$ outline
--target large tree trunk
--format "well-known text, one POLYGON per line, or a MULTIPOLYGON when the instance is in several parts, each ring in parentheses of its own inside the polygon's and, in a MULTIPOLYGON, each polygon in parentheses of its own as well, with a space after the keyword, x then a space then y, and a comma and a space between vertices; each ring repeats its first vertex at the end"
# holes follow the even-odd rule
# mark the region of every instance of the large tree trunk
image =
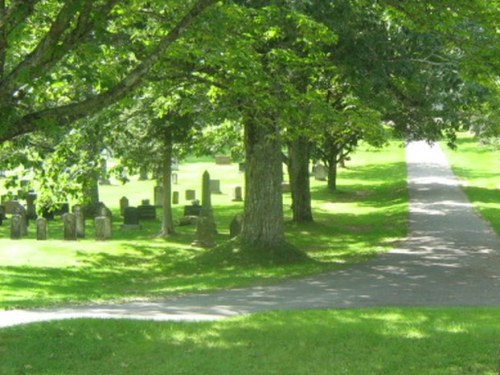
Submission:
POLYGON ((282 193, 282 159, 278 129, 274 126, 259 125, 250 120, 245 124, 246 182, 245 201, 243 226, 240 238, 242 243, 263 248, 270 248, 279 247, 285 244, 282 193))
POLYGON ((312 222, 313 218, 311 206, 310 181, 309 172, 309 159, 310 143, 303 137, 299 137, 299 138, 289 143, 289 158, 288 169, 291 189, 292 203, 293 221, 299 223, 308 222, 312 222))
POLYGON ((162 164, 162 168, 163 204, 163 210, 161 231, 160 236, 167 237, 175 233, 172 211, 171 198, 171 176, 172 172, 171 168, 173 148, 171 132, 167 128, 165 131, 164 146, 164 150, 162 164))

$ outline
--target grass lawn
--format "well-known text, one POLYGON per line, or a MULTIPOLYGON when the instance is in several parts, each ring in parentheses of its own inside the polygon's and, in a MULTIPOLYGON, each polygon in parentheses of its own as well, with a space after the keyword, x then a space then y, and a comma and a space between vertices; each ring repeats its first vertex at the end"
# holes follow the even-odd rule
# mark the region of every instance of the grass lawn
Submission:
POLYGON ((317 310, 297 312, 271 312, 211 323, 172 323, 101 320, 79 320, 47 323, 0 329, 0 374, 74 375, 82 374, 163 374, 246 375, 263 374, 366 375, 385 374, 418 375, 497 374, 498 352, 500 345, 500 309, 490 308, 433 309, 429 308, 387 308, 351 310, 317 310))
POLYGON ((494 146, 482 145, 469 134, 461 134, 458 139, 458 146, 457 150, 451 150, 445 146, 443 146, 455 174, 462 180, 465 192, 483 217, 490 222, 495 231, 500 235, 500 148, 494 146))
MULTIPOLYGON (((36 241, 32 224, 27 239, 9 240, 9 220, 0 227, 0 309, 20 308, 95 301, 156 298, 200 291, 267 283, 286 277, 301 276, 337 268, 349 263, 357 262, 391 248, 396 240, 406 237, 407 207, 406 173, 403 148, 395 143, 383 150, 359 149, 346 169, 340 170, 339 191, 334 194, 327 193, 325 183, 311 180, 315 223, 304 225, 291 224, 290 195, 285 193, 286 234, 288 241, 305 251, 315 262, 284 266, 266 266, 255 264, 230 264, 208 267, 198 259, 207 251, 190 245, 195 238, 195 226, 177 227, 178 234, 166 240, 158 237, 160 221, 144 222, 144 229, 125 232, 120 229, 122 220, 118 214, 119 200, 122 196, 128 196, 131 205, 139 205, 142 199, 153 199, 153 181, 140 182, 134 177, 128 185, 115 184, 101 187, 101 198, 115 213, 113 240, 96 243, 91 221, 87 221, 87 238, 76 242, 63 242, 60 219, 49 223, 49 241, 36 241)), ((206 160, 181 164, 178 173, 179 184, 173 188, 181 192, 181 205, 187 204, 183 198, 185 189, 195 188, 200 197, 201 174, 205 169, 209 170, 213 179, 220 179, 222 194, 214 194, 212 198, 219 234, 216 239, 219 244, 228 240, 229 221, 244 208, 242 202, 232 202, 233 187, 243 184, 243 174, 238 172, 238 165, 219 166, 206 160)), ((182 214, 182 208, 179 204, 174 211, 174 217, 179 218, 182 214)))

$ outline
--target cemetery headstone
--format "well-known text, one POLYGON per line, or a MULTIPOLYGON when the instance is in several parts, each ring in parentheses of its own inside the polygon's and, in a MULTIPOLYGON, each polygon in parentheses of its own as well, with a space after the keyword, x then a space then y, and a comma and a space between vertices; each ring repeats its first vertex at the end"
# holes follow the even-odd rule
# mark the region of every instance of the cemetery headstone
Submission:
POLYGON ((15 208, 14 215, 18 215, 21 217, 21 221, 22 225, 21 226, 21 236, 26 236, 28 233, 28 222, 27 213, 25 207, 20 204, 15 208))
POLYGON ((121 228, 126 230, 129 229, 141 229, 141 225, 140 225, 138 208, 136 207, 127 207, 124 211, 124 222, 121 228))
POLYGON ((15 214, 20 206, 22 207, 22 205, 16 200, 9 200, 5 202, 4 203, 5 209, 5 213, 11 215, 15 214))
POLYGON ((230 238, 233 238, 237 236, 241 233, 243 220, 243 216, 241 214, 237 214, 232 220, 230 224, 229 231, 230 229, 230 238))
POLYGON ((95 218, 95 230, 96 240, 104 241, 105 240, 110 239, 112 235, 111 224, 109 217, 103 216, 99 216, 95 218))
POLYGON ((177 158, 173 158, 172 161, 171 166, 171 170, 174 171, 178 171, 179 169, 179 162, 177 158))
POLYGON ((44 217, 40 217, 36 219, 36 236, 37 240, 46 240, 47 238, 47 231, 48 233, 47 224, 47 219, 43 218, 44 217))
POLYGON ((215 164, 220 165, 227 165, 231 164, 231 158, 230 156, 222 155, 216 155, 215 158, 215 164))
POLYGON ((71 213, 65 213, 62 215, 63 225, 63 236, 64 240, 71 241, 73 241, 77 239, 76 227, 76 219, 75 214, 71 213))
POLYGON ((27 213, 28 219, 34 220, 37 218, 35 201, 37 198, 37 194, 31 191, 28 194, 26 198, 27 206, 27 213))
POLYGON ((163 207, 163 197, 164 191, 163 186, 162 186, 159 185, 154 187, 154 205, 157 207, 163 207))
POLYGON ((209 247, 214 246, 214 242, 213 235, 217 233, 211 202, 210 177, 208 171, 205 171, 202 180, 202 205, 198 221, 197 222, 197 237, 193 244, 194 246, 209 247))
POLYGON ((220 189, 220 180, 216 179, 209 181, 209 185, 210 193, 216 194, 220 194, 222 193, 220 189))
POLYGON ((105 204, 101 202, 100 205, 99 209, 97 213, 97 216, 104 216, 109 218, 111 223, 113 219, 112 214, 112 212, 105 204))
POLYGON ((245 172, 245 168, 246 166, 245 162, 240 162, 239 165, 239 172, 245 172))
POLYGON ((178 191, 174 191, 172 194, 172 204, 179 204, 179 193, 178 191))
POLYGON ((328 170, 325 166, 321 164, 317 164, 314 169, 314 176, 316 180, 321 181, 326 181, 328 174, 328 170))
POLYGON ((76 226, 76 234, 77 238, 85 238, 85 217, 83 208, 79 205, 75 205, 74 207, 73 205, 73 212, 75 216, 76 226))
POLYGON ((178 175, 177 173, 173 173, 172 172, 171 177, 172 184, 177 185, 178 183, 178 175))
POLYGON ((242 187, 238 186, 236 186, 234 192, 234 197, 233 201, 238 202, 244 201, 243 200, 242 191, 242 187))
POLYGON ((196 198, 196 191, 190 189, 185 191, 185 200, 190 201, 195 200, 196 198))
POLYGON ((21 215, 20 215, 14 214, 11 219, 10 236, 11 239, 18 239, 22 238, 22 228, 23 224, 21 215))
POLYGON ((121 198, 119 203, 120 205, 120 212, 123 217, 124 215, 125 210, 128 206, 129 208, 129 200, 125 196, 121 198))
POLYGON ((156 207, 150 204, 148 200, 143 200, 141 205, 137 207, 138 210, 139 220, 155 220, 156 218, 156 207))

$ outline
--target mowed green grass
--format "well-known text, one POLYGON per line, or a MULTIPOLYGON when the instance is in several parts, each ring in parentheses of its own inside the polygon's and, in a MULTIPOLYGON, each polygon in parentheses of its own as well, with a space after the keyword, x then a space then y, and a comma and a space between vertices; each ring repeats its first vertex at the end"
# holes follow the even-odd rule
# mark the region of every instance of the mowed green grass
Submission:
POLYGON ((445 309, 423 308, 386 308, 351 310, 319 310, 296 312, 271 312, 217 322, 187 323, 101 320, 79 320, 34 324, 0 330, 0 373, 50 375, 106 374, 233 375, 275 374, 300 375, 378 375, 418 375, 497 374, 498 352, 500 345, 500 310, 492 308, 465 308, 445 309))
POLYGON ((482 145, 469 134, 461 134, 458 139, 456 151, 443 147, 454 172, 461 180, 466 194, 482 216, 488 221, 500 236, 500 148, 490 145, 482 145))
MULTIPOLYGON (((325 184, 311 177, 315 223, 305 225, 291 224, 290 195, 285 193, 286 236, 289 241, 307 253, 315 262, 291 265, 228 264, 208 267, 197 259, 207 251, 190 245, 195 238, 195 226, 177 226, 178 234, 168 239, 158 238, 160 220, 144 222, 142 230, 122 231, 118 207, 121 196, 128 196, 131 205, 139 205, 142 199, 153 199, 154 181, 139 182, 135 177, 126 185, 101 186, 101 198, 114 212, 113 239, 105 242, 95 242, 92 221, 87 221, 87 238, 74 242, 63 241, 60 219, 49 223, 49 241, 36 241, 34 225, 30 225, 29 238, 20 240, 9 240, 9 221, 0 227, 0 309, 20 308, 113 300, 148 299, 225 288, 269 283, 281 278, 301 276, 338 268, 350 263, 358 262, 391 248, 396 240, 406 237, 407 223, 407 198, 404 150, 398 143, 382 150, 360 149, 348 164, 348 169, 340 169, 339 192, 332 194, 327 192, 325 184)), ((238 165, 218 166, 210 161, 182 163, 178 172, 178 184, 173 187, 181 193, 181 204, 174 208, 174 218, 182 217, 182 206, 189 203, 183 199, 185 190, 194 188, 200 197, 201 173, 208 169, 213 179, 220 179, 222 194, 213 194, 212 199, 219 233, 216 237, 217 243, 222 244, 229 239, 229 223, 235 214, 242 212, 244 203, 232 202, 234 186, 243 186, 244 175, 238 172, 238 165)))

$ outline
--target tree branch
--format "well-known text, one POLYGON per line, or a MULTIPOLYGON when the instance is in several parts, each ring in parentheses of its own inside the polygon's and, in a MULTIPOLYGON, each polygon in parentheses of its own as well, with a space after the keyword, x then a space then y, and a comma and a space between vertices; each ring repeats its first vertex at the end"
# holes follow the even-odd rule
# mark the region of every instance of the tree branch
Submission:
POLYGON ((216 3, 219 0, 199 0, 191 9, 160 42, 155 51, 146 58, 121 81, 113 87, 107 91, 89 98, 80 102, 74 103, 29 114, 20 119, 0 135, 0 143, 6 140, 11 139, 17 136, 37 130, 50 125, 59 126, 67 125, 78 119, 98 112, 104 108, 122 99, 140 85, 142 80, 150 71, 154 65, 158 62, 169 47, 177 40, 181 37, 187 27, 206 9, 216 3))

